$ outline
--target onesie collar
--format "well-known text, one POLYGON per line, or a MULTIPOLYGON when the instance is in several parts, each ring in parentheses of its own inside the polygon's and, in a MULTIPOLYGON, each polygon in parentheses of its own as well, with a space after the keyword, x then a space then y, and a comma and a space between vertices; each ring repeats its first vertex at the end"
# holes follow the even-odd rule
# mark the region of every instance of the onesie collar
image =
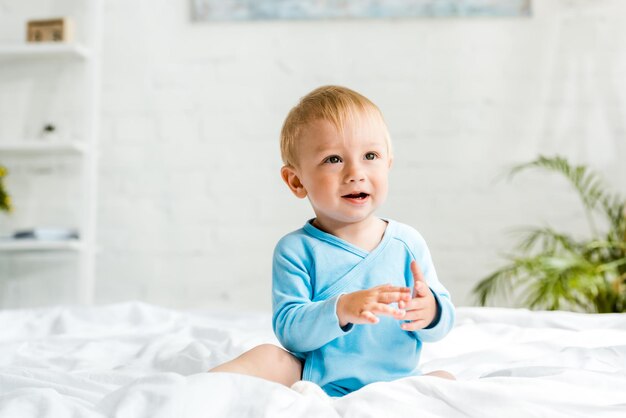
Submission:
POLYGON ((318 239, 340 247, 355 254, 364 258, 378 252, 385 247, 390 238, 393 234, 393 229, 395 229, 395 221, 384 218, 379 218, 388 223, 380 243, 370 252, 368 252, 363 249, 352 244, 340 238, 319 229, 312 224, 312 223, 315 218, 311 218, 304 225, 303 230, 308 234, 318 239))

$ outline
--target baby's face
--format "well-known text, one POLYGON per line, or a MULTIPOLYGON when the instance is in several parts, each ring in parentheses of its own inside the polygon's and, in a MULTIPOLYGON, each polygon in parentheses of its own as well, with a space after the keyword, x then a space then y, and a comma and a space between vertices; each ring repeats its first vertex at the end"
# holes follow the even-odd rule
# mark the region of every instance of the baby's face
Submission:
POLYGON ((365 225, 370 221, 375 211, 386 200, 388 188, 388 175, 391 162, 384 129, 380 123, 373 123, 362 116, 353 122, 348 122, 342 131, 338 131, 332 123, 325 120, 314 121, 307 127, 299 140, 298 153, 298 175, 316 214, 318 223, 329 231, 342 226, 361 222, 365 225))

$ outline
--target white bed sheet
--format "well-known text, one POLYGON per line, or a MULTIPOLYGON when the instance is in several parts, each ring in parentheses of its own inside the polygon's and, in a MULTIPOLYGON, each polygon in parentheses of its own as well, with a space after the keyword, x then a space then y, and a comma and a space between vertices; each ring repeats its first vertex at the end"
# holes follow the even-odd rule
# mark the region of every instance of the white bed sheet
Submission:
POLYGON ((205 312, 177 311, 137 302, 129 302, 99 307, 60 307, 40 309, 0 311, 0 417, 261 417, 462 417, 626 417, 626 314, 597 315, 486 308, 458 308, 456 326, 447 338, 437 343, 425 345, 422 361, 424 372, 443 368, 455 374, 459 380, 451 381, 430 377, 411 377, 392 382, 373 384, 342 398, 320 398, 302 395, 283 386, 251 377, 223 373, 209 374, 204 371, 260 343, 277 343, 271 331, 270 315, 265 313, 230 315, 205 312))

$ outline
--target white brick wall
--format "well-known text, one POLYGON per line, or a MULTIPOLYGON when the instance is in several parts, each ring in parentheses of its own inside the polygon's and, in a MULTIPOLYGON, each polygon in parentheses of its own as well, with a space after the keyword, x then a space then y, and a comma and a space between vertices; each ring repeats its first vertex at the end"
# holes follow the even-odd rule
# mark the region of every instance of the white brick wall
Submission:
MULTIPOLYGON (((619 0, 535 0, 533 17, 526 19, 426 19, 304 22, 190 23, 188 1, 144 0, 106 0, 104 27, 103 79, 97 303, 134 299, 178 307, 214 307, 238 309, 270 309, 271 256, 274 244, 284 234, 300 226, 313 214, 305 201, 297 201, 281 183, 278 135, 284 116, 298 98, 320 84, 335 83, 352 87, 374 100, 384 112, 393 137, 396 154, 388 202, 379 214, 413 225, 427 238, 440 276, 459 305, 472 303, 470 289, 481 277, 500 265, 499 255, 509 249, 513 240, 505 232, 515 226, 545 223, 586 234, 586 225, 577 201, 560 179, 528 173, 510 183, 496 180, 509 165, 557 152, 601 170, 611 185, 626 194, 626 76, 626 3, 619 0)), ((0 0, 0 9, 10 7, 16 0, 0 0)))

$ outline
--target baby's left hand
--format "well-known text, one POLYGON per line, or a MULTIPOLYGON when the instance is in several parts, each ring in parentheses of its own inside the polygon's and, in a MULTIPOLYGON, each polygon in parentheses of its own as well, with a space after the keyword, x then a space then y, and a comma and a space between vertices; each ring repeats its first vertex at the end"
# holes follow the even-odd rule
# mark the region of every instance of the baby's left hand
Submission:
POLYGON ((407 331, 413 331, 425 328, 429 326, 436 316, 437 304, 433 295, 415 259, 410 266, 414 280, 413 298, 408 302, 402 301, 398 302, 398 309, 405 309, 406 313, 404 319, 411 322, 402 323, 401 328, 407 331))

